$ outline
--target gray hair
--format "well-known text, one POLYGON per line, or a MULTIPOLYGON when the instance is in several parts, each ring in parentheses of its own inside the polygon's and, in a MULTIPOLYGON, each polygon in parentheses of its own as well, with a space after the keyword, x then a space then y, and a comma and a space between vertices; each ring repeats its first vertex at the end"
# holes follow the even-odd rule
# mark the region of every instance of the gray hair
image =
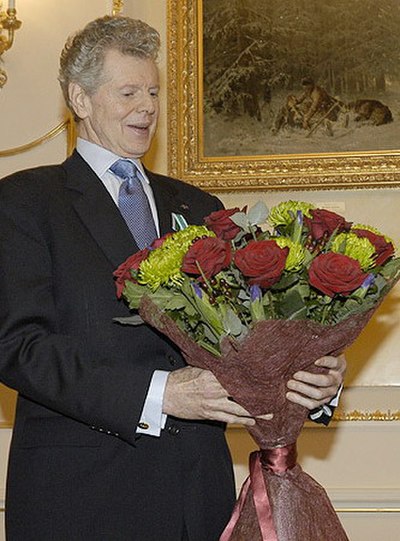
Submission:
POLYGON ((156 30, 144 22, 127 17, 117 16, 104 16, 89 23, 82 29, 68 39, 61 54, 60 61, 59 80, 67 106, 72 110, 68 93, 68 87, 71 82, 78 83, 89 95, 94 93, 102 80, 102 71, 106 52, 111 49, 119 51, 120 53, 140 58, 150 59, 156 61, 158 56, 160 45, 160 36, 156 30))

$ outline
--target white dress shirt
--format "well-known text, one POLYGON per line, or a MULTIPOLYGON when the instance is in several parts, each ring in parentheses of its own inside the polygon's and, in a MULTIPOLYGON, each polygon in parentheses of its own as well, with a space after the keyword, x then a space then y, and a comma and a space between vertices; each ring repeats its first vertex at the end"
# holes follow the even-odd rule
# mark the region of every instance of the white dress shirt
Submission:
MULTIPOLYGON (((123 181, 109 170, 113 163, 122 157, 98 145, 78 137, 76 150, 88 164, 102 182, 117 206, 120 186, 123 181)), ((153 374, 141 415, 139 426, 135 428, 137 433, 155 436, 159 436, 162 428, 164 428, 166 420, 166 415, 162 413, 162 405, 166 382, 169 372, 160 370, 156 370, 153 374)), ((140 160, 134 159, 130 159, 141 172, 140 179, 142 183, 145 193, 148 198, 157 233, 159 236, 159 224, 157 211, 153 193, 150 184, 140 160)))

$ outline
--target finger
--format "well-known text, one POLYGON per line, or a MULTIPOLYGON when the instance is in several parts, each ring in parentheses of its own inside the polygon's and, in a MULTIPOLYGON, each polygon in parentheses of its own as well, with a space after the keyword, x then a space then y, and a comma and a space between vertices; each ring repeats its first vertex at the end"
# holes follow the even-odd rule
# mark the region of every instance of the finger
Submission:
POLYGON ((293 375, 292 379, 288 381, 288 387, 290 381, 291 385, 292 385, 298 382, 306 383, 318 387, 327 387, 338 384, 341 380, 341 376, 339 372, 333 371, 326 374, 315 374, 308 372, 299 371, 293 375))
POLYGON ((290 380, 287 385, 288 389, 296 393, 312 399, 320 401, 324 401, 333 397, 336 393, 337 389, 337 385, 331 385, 326 387, 309 385, 305 383, 293 380, 290 380))
POLYGON ((286 395, 287 399, 292 402, 300 405, 310 410, 314 409, 323 405, 327 402, 325 401, 315 400, 311 398, 292 392, 288 392, 286 395))
POLYGON ((332 356, 326 356, 322 357, 315 362, 316 366, 324 367, 332 370, 336 370, 343 374, 345 373, 347 366, 345 355, 342 354, 336 357, 332 356))
POLYGON ((240 417, 245 418, 253 418, 254 416, 249 413, 245 408, 236 402, 233 401, 228 398, 220 400, 214 402, 210 402, 210 407, 216 410, 219 410, 226 413, 240 417))
POLYGON ((273 418, 273 414, 272 413, 268 413, 268 414, 259 415, 255 416, 256 420, 271 420, 273 418))

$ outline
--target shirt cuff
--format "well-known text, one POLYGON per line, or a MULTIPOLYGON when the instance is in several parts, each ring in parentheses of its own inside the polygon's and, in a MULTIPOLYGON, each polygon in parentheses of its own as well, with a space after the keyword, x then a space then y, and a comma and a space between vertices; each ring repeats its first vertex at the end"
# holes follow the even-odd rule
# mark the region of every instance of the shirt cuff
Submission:
POLYGON ((158 370, 155 370, 153 374, 140 419, 140 421, 136 429, 136 433, 159 437, 161 432, 165 425, 167 416, 166 414, 162 413, 163 397, 168 376, 170 372, 158 370))

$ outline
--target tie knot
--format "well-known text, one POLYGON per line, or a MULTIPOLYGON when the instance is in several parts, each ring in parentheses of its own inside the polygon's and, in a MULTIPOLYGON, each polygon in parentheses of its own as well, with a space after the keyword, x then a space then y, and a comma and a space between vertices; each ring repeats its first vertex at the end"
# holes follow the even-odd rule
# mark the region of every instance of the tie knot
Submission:
POLYGON ((111 171, 116 175, 122 179, 127 181, 129 185, 132 181, 136 176, 136 166, 129 160, 123 159, 119 159, 110 167, 110 171, 111 171))

